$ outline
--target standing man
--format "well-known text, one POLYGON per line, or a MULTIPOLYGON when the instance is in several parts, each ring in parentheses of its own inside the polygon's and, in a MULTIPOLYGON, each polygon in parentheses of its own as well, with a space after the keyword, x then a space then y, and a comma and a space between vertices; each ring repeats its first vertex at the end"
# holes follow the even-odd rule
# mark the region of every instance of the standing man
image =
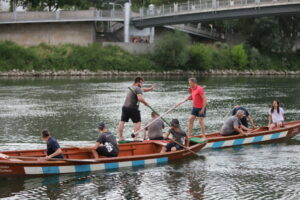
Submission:
POLYGON ((205 133, 206 131, 205 130, 204 117, 206 117, 206 108, 207 100, 205 95, 204 88, 197 84, 197 79, 195 78, 189 78, 189 82, 190 90, 191 95, 185 99, 188 100, 192 100, 193 102, 193 108, 190 116, 188 122, 188 136, 191 136, 192 134, 193 127, 196 117, 199 117, 199 122, 202 132, 202 137, 205 138, 206 138, 205 133))
POLYGON ((152 119, 144 126, 146 126, 151 123, 151 125, 147 127, 144 131, 144 139, 145 141, 148 137, 149 139, 150 140, 163 140, 163 134, 162 130, 164 129, 164 124, 162 120, 160 119, 156 120, 159 116, 156 112, 152 112, 151 115, 152 119), (152 121, 157 120, 154 122, 152 121))
MULTIPOLYGON (((138 131, 140 129, 141 125, 141 117, 139 107, 139 102, 142 102, 145 106, 149 105, 143 97, 143 92, 147 92, 152 90, 155 88, 155 84, 151 86, 153 87, 147 88, 141 88, 144 81, 144 79, 140 77, 136 77, 134 81, 134 85, 129 88, 122 110, 121 121, 119 122, 118 129, 118 134, 119 140, 124 140, 123 134, 123 130, 126 122, 128 122, 130 118, 134 124, 134 132, 138 131)), ((136 134, 135 139, 138 138, 136 134)))
POLYGON ((47 144, 47 157, 46 155, 45 159, 48 160, 52 158, 57 158, 62 159, 64 158, 62 154, 62 150, 59 145, 55 138, 51 137, 50 133, 47 129, 43 129, 45 130, 42 130, 41 135, 43 139, 47 144))
POLYGON ((253 128, 257 128, 256 127, 254 124, 252 116, 250 115, 247 109, 241 106, 237 105, 236 105, 233 110, 232 113, 233 116, 236 115, 237 111, 240 110, 244 111, 245 115, 244 117, 240 119, 240 120, 242 124, 243 125, 248 128, 248 119, 250 123, 253 128))

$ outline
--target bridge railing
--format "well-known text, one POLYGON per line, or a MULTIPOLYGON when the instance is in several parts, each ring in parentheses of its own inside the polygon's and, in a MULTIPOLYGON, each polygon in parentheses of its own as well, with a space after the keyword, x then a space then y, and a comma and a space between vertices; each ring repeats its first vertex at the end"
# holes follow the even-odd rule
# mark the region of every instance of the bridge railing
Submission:
POLYGON ((286 4, 297 2, 300 2, 300 0, 195 0, 193 1, 188 1, 184 3, 176 3, 168 5, 163 5, 156 7, 152 7, 152 9, 148 9, 140 8, 140 16, 138 17, 156 16, 167 15, 178 14, 186 12, 191 12, 195 11, 195 12, 212 10, 212 11, 216 10, 230 9, 248 7, 258 7, 262 6, 286 4))
POLYGON ((124 14, 123 10, 81 10, 79 11, 67 11, 45 12, 46 11, 38 12, 4 12, 0 12, 0 23, 5 23, 32 22, 55 21, 76 21, 93 20, 98 21, 96 20, 107 19, 117 19, 118 21, 123 20, 124 16, 124 14))

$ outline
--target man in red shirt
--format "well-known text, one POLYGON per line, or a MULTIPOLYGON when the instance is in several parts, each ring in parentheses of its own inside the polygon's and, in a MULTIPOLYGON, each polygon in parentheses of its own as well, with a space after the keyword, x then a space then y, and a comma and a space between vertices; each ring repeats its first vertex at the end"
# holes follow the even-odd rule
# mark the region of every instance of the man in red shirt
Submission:
POLYGON ((188 122, 188 136, 191 136, 192 134, 193 127, 196 117, 199 117, 199 122, 202 132, 203 136, 201 137, 206 138, 205 134, 205 130, 204 117, 206 117, 206 106, 207 100, 205 95, 204 88, 197 84, 197 82, 196 78, 189 78, 189 82, 190 90, 191 95, 185 99, 189 100, 193 100, 193 108, 190 116, 188 122))

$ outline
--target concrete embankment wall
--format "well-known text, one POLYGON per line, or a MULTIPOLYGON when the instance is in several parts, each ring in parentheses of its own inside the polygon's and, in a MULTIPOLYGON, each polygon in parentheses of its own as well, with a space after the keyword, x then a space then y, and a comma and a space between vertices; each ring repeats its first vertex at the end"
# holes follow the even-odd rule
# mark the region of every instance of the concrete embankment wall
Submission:
POLYGON ((87 45, 94 42, 96 38, 95 34, 95 30, 93 22, 78 22, 66 23, 43 23, 21 24, 12 24, 0 25, 0 41, 8 40, 13 41, 21 45, 29 46, 36 45, 43 43, 54 45, 62 43, 69 43, 81 45, 87 45))

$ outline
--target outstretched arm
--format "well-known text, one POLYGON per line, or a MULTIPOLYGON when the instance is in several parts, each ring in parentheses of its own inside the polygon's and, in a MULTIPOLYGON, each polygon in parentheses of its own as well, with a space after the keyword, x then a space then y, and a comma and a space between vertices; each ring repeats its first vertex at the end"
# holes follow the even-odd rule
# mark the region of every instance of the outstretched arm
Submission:
POLYGON ((154 90, 156 88, 157 84, 153 84, 151 87, 147 88, 142 88, 143 92, 148 92, 154 90))
POLYGON ((256 127, 254 124, 253 119, 251 115, 250 116, 249 114, 248 119, 250 123, 253 128, 257 128, 256 127))

